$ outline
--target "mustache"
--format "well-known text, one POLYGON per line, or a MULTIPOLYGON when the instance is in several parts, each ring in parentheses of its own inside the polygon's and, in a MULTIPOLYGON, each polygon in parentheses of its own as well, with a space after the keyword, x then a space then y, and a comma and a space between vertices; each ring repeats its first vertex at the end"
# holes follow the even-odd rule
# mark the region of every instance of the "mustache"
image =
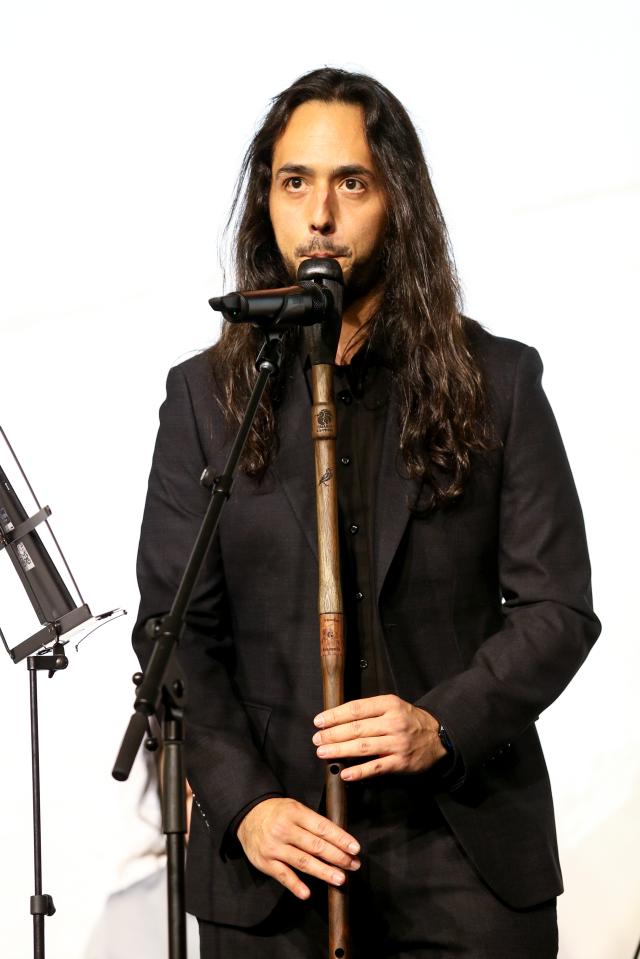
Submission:
POLYGON ((352 255, 350 248, 345 246, 338 246, 328 239, 321 239, 316 237, 312 239, 310 243, 297 246, 294 251, 295 257, 312 256, 315 254, 322 253, 338 256, 349 257, 352 255))

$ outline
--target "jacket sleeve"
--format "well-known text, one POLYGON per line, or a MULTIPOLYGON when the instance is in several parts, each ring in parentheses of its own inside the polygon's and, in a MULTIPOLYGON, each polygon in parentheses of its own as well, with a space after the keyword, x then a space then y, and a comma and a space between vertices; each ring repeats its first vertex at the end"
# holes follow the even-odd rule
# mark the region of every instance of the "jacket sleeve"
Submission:
POLYGON ((563 690, 586 657, 601 628, 592 608, 589 559, 581 508, 556 421, 542 387, 542 363, 535 349, 524 347, 516 367, 510 420, 504 444, 500 506, 499 565, 503 620, 500 630, 486 638, 465 670, 440 683, 416 702, 443 722, 468 774, 519 736, 563 690))
MULTIPOLYGON (((187 682, 187 705, 185 711, 186 742, 185 746, 186 772, 205 822, 214 833, 222 853, 226 831, 239 811, 263 794, 283 794, 282 786, 262 757, 245 708, 234 693, 230 672, 233 656, 233 639, 229 625, 223 565, 218 539, 214 538, 190 603, 185 630, 180 638, 178 657, 187 682)), ((211 496, 199 482, 206 461, 190 389, 182 365, 171 370, 167 380, 167 397, 160 410, 160 423, 153 457, 139 545, 137 572, 141 601, 137 620, 133 633, 133 645, 144 669, 153 647, 143 628, 147 619, 163 615, 169 610, 211 496)))

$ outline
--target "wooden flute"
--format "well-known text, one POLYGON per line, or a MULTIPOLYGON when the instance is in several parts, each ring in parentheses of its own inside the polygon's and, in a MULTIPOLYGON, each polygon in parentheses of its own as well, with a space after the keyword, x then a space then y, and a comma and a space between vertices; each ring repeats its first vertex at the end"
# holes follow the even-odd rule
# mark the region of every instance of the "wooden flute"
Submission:
MULTIPOLYGON (((332 294, 335 308, 334 315, 321 325, 305 328, 305 341, 311 366, 312 388, 312 438, 314 442, 319 573, 318 602, 323 698, 323 709, 332 709, 343 702, 345 647, 343 606, 340 571, 336 453, 337 422, 333 391, 333 370, 340 329, 342 297, 342 274, 338 261, 331 259, 313 259, 303 262, 297 278, 319 280, 332 294)), ((329 959, 349 959, 348 893, 346 881, 343 887, 328 886, 329 959)), ((347 809, 345 785, 340 775, 342 763, 330 761, 325 764, 326 816, 342 828, 347 829, 347 809)))

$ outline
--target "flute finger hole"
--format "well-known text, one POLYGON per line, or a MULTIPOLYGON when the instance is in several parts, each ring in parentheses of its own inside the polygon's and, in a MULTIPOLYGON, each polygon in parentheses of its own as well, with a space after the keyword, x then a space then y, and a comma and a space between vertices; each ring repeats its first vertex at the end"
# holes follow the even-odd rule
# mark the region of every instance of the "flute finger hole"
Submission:
POLYGON ((339 947, 334 952, 336 959, 342 959, 345 955, 345 951, 343 948, 339 947))
POLYGON ((329 767, 329 771, 334 775, 335 775, 339 774, 340 768, 338 764, 331 764, 329 767))

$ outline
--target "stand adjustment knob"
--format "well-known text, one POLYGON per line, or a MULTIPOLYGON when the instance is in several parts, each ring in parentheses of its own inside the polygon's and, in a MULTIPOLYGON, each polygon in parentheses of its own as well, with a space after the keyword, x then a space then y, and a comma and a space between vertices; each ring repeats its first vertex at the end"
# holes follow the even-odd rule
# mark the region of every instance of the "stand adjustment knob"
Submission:
POLYGON ((207 489, 212 490, 217 481, 218 477, 217 472, 210 467, 206 467, 203 471, 200 478, 200 484, 207 489))
POLYGON ((30 896, 30 913, 35 916, 39 915, 46 916, 51 916, 55 914, 56 910, 51 896, 47 894, 43 894, 39 895, 30 896))

